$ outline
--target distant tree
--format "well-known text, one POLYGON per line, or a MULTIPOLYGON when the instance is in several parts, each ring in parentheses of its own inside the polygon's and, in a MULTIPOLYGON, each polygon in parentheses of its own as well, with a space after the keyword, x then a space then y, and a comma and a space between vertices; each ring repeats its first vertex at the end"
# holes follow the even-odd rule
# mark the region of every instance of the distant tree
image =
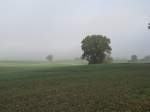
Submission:
POLYGON ((142 59, 142 61, 149 62, 150 62, 150 55, 146 56, 142 59))
POLYGON ((45 58, 49 61, 53 61, 53 55, 49 55, 45 58))
POLYGON ((103 60, 104 62, 106 56, 111 54, 111 50, 112 50, 109 44, 111 43, 109 38, 105 37, 107 36, 99 35, 90 35, 92 36, 87 36, 86 38, 82 40, 82 46, 81 46, 84 53, 83 52, 82 59, 86 59, 89 63, 90 64, 98 64, 103 63, 103 60))
POLYGON ((132 55, 131 57, 131 61, 134 62, 138 61, 138 59, 137 55, 132 55))
POLYGON ((148 29, 150 29, 150 22, 148 25, 148 29))

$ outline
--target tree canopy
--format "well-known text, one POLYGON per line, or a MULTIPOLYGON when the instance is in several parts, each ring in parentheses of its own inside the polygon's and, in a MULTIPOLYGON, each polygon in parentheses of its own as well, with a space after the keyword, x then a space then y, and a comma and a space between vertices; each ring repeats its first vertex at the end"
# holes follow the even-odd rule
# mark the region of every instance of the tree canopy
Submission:
POLYGON ((82 45, 83 46, 81 46, 84 53, 83 52, 82 58, 87 60, 89 63, 90 64, 97 64, 102 63, 105 59, 105 57, 110 55, 111 54, 111 50, 112 50, 110 46, 111 41, 110 40, 110 39, 105 36, 101 35, 90 35, 92 36, 87 36, 84 40, 83 38, 82 45))

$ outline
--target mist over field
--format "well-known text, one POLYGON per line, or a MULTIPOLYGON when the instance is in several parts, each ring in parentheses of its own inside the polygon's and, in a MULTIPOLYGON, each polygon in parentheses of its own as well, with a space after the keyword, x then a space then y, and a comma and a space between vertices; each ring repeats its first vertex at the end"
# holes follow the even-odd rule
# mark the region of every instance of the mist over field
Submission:
POLYGON ((150 20, 150 6, 149 8, 150 1, 148 0, 97 0, 1 0, 0 3, 0 60, 44 60, 46 55, 50 54, 54 55, 55 59, 72 59, 76 57, 80 57, 82 53, 81 46, 81 41, 88 35, 96 34, 101 35, 105 35, 111 39, 112 52, 112 56, 114 57, 129 58, 133 54, 137 54, 140 58, 146 55, 150 55, 150 32, 147 28, 147 25, 150 20))
POLYGON ((150 0, 0 0, 0 112, 150 112, 150 40, 150 0))

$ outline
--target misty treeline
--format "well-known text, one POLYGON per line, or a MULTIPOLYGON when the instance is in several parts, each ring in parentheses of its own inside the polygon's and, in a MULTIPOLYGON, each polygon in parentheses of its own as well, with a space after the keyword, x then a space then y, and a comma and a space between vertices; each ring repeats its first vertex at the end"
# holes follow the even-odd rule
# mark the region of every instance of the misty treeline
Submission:
POLYGON ((118 62, 125 63, 150 63, 150 55, 145 56, 141 58, 138 58, 138 56, 134 54, 135 55, 131 55, 130 59, 122 58, 117 58, 112 61, 115 62, 120 63, 118 62))
MULTIPOLYGON (((111 52, 112 49, 110 45, 111 42, 110 39, 105 36, 101 35, 91 35, 86 37, 82 40, 81 44, 82 43, 81 49, 83 50, 83 53, 80 59, 83 59, 88 61, 90 65, 91 64, 95 64, 106 63, 110 63, 112 61, 111 52)), ((47 60, 51 62, 53 60, 53 56, 54 55, 50 54, 46 57, 47 60)), ((76 59, 77 61, 77 58, 76 59)))
MULTIPOLYGON (((97 64, 106 63, 110 63, 114 60, 111 56, 111 53, 112 49, 110 45, 111 41, 110 39, 105 36, 101 35, 89 35, 87 36, 83 39, 81 43, 82 45, 81 44, 81 48, 83 52, 83 53, 81 57, 82 58, 75 58, 75 60, 82 60, 80 59, 86 60, 90 63, 88 64, 97 64)), ((128 62, 150 62, 150 55, 146 56, 142 59, 138 59, 138 56, 134 54, 135 55, 132 55, 130 60, 128 60, 124 59, 128 62)), ((53 61, 54 57, 52 54, 49 54, 46 58, 49 62, 53 61)), ((150 30, 150 23, 148 27, 150 30)), ((117 62, 117 59, 116 60, 117 62)))
MULTIPOLYGON (((82 45, 81 44, 81 48, 83 51, 83 55, 82 53, 81 59, 87 60, 89 63, 90 64, 96 64, 107 63, 111 63, 113 60, 112 56, 111 58, 111 53, 112 49, 110 45, 111 41, 110 39, 105 36, 101 35, 89 35, 87 36, 83 39, 81 43, 82 45)), ((139 60, 137 55, 132 55, 130 60, 127 61, 130 62, 139 62, 141 61, 150 62, 150 56, 147 56, 142 59, 139 60)), ((53 59, 53 55, 51 54, 46 57, 46 58, 48 61, 52 61, 53 59)), ((148 25, 148 29, 150 29, 150 22, 148 25)), ((79 59, 81 58, 75 58, 75 60, 79 59)))

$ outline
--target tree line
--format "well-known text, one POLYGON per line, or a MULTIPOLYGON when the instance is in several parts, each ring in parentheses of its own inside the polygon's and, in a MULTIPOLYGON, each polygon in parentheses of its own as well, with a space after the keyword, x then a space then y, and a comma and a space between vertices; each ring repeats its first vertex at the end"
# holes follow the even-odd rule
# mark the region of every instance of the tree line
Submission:
MULTIPOLYGON (((82 46, 81 47, 83 51, 83 53, 81 57, 81 58, 86 60, 90 63, 88 64, 99 64, 104 62, 105 61, 113 59, 110 57, 112 48, 111 49, 110 43, 111 43, 110 39, 105 36, 101 35, 90 35, 86 37, 82 40, 81 44, 82 42, 82 46)), ((46 57, 46 58, 48 61, 52 61, 53 59, 53 54, 52 56, 51 54, 46 57)))
MULTIPOLYGON (((88 61, 90 65, 91 64, 98 64, 108 61, 112 61, 111 54, 112 49, 110 45, 111 41, 110 39, 105 36, 101 35, 89 35, 83 39, 81 43, 82 43, 81 49, 83 50, 82 59, 84 59, 88 61)), ((130 61, 132 62, 136 62, 138 59, 139 58, 135 55, 133 55, 132 54, 131 59, 130 61)), ((46 58, 47 60, 52 61, 53 59, 53 55, 48 55, 46 58)), ((150 22, 148 25, 148 29, 150 29, 150 22)), ((148 58, 150 57, 146 57, 146 59, 148 58)))

